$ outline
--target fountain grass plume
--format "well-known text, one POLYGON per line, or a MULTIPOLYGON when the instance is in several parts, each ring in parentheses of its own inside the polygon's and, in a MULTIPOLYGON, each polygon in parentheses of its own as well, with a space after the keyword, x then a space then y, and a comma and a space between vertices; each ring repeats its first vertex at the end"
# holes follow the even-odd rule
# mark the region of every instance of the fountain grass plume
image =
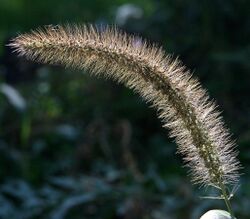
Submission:
POLYGON ((23 34, 15 38, 10 45, 18 54, 39 62, 53 64, 59 64, 69 67, 73 67, 90 71, 93 75, 102 76, 106 78, 111 78, 118 82, 123 84, 138 93, 148 102, 157 109, 159 117, 163 122, 163 126, 170 130, 170 136, 175 138, 178 147, 178 151, 182 154, 186 166, 190 167, 190 172, 193 183, 197 183, 203 186, 213 186, 220 189, 224 198, 228 200, 228 193, 226 187, 231 186, 238 183, 239 177, 238 172, 240 165, 237 159, 237 153, 234 142, 231 140, 230 135, 223 122, 215 102, 210 100, 206 91, 201 86, 197 79, 194 79, 189 71, 182 65, 180 61, 167 54, 160 48, 154 45, 151 45, 138 37, 128 35, 118 30, 114 27, 107 27, 99 29, 91 25, 84 25, 80 26, 74 25, 68 26, 49 26, 33 31, 27 34, 23 34))

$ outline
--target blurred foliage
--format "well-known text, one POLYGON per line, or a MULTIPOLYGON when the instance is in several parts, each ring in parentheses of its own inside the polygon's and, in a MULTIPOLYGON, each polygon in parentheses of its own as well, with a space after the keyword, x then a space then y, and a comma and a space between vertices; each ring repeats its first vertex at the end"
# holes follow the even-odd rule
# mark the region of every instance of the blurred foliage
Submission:
POLYGON ((169 52, 179 56, 186 66, 195 72, 209 92, 218 102, 228 125, 238 140, 241 161, 244 167, 245 174, 242 178, 242 184, 232 202, 238 218, 245 219, 250 218, 250 185, 249 181, 250 171, 250 94, 249 90, 250 70, 249 58, 250 54, 250 1, 244 0, 185 1, 177 0, 137 0, 128 2, 124 0, 76 0, 72 1, 60 0, 0 0, 0 161, 0 218, 17 219, 49 218, 53 219, 74 218, 113 219, 173 219, 177 218, 196 219, 207 210, 211 208, 225 208, 221 201, 200 199, 201 195, 208 195, 214 191, 200 190, 190 184, 187 169, 183 168, 181 158, 176 152, 176 146, 167 136, 167 131, 161 128, 161 123, 157 120, 155 111, 147 106, 141 99, 125 88, 112 82, 90 77, 87 73, 69 69, 65 70, 55 66, 51 67, 29 62, 12 54, 11 50, 5 46, 16 33, 27 31, 41 25, 64 23, 78 23, 115 24, 130 33, 138 34, 152 42, 162 45, 169 52))

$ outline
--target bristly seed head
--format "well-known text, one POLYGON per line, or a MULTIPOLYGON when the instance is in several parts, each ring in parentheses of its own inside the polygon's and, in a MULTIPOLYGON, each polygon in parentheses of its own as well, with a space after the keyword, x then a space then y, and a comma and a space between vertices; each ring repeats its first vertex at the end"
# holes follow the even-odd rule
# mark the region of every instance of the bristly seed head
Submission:
POLYGON ((105 28, 100 31, 91 25, 85 26, 57 26, 55 27, 51 26, 31 32, 30 34, 23 34, 14 39, 10 45, 17 53, 30 59, 46 63, 54 63, 89 70, 92 74, 99 75, 103 75, 108 78, 112 78, 124 84, 128 87, 133 89, 149 102, 157 109, 165 127, 170 129, 171 137, 175 138, 178 145, 179 152, 183 154, 186 165, 190 167, 193 181, 202 185, 212 185, 220 188, 222 184, 227 185, 231 185, 237 183, 239 176, 238 172, 239 164, 236 157, 237 153, 234 148, 234 143, 230 140, 230 136, 222 121, 220 114, 217 112, 215 103, 210 101, 206 92, 200 85, 196 79, 191 78, 191 74, 178 60, 174 60, 163 52, 161 48, 149 45, 144 41, 139 38, 131 36, 120 32, 114 28, 105 28))

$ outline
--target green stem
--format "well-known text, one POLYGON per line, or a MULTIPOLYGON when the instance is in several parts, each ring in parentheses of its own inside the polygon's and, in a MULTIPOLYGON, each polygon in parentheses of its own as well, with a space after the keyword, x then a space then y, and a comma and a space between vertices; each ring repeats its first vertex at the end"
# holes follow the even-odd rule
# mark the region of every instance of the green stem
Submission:
POLYGON ((220 182, 220 186, 223 198, 227 207, 228 211, 230 214, 232 219, 236 219, 235 218, 232 208, 229 198, 227 190, 225 186, 222 182, 220 182))

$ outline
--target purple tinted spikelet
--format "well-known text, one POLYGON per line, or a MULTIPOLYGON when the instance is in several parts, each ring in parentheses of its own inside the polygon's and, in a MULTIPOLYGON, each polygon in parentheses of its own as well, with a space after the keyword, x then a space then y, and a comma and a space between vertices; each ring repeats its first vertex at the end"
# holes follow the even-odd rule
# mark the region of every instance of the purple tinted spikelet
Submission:
POLYGON ((162 119, 164 126, 170 130, 171 136, 175 138, 178 145, 178 150, 184 157, 185 164, 190 167, 193 182, 206 186, 210 185, 221 188, 227 185, 232 185, 238 182, 239 174, 238 175, 239 163, 236 158, 237 154, 234 148, 234 143, 230 140, 230 136, 220 116, 216 109, 216 104, 210 100, 205 90, 201 88, 200 84, 197 80, 192 78, 190 72, 177 60, 172 58, 164 53, 161 48, 148 45, 147 42, 135 37, 120 32, 114 28, 105 28, 99 31, 94 27, 90 25, 88 26, 64 26, 48 27, 34 31, 29 34, 23 34, 14 39, 10 45, 22 56, 44 63, 59 64, 66 66, 89 70, 92 74, 113 79, 124 84, 138 93, 148 102, 149 102, 158 110, 159 116, 162 119))

